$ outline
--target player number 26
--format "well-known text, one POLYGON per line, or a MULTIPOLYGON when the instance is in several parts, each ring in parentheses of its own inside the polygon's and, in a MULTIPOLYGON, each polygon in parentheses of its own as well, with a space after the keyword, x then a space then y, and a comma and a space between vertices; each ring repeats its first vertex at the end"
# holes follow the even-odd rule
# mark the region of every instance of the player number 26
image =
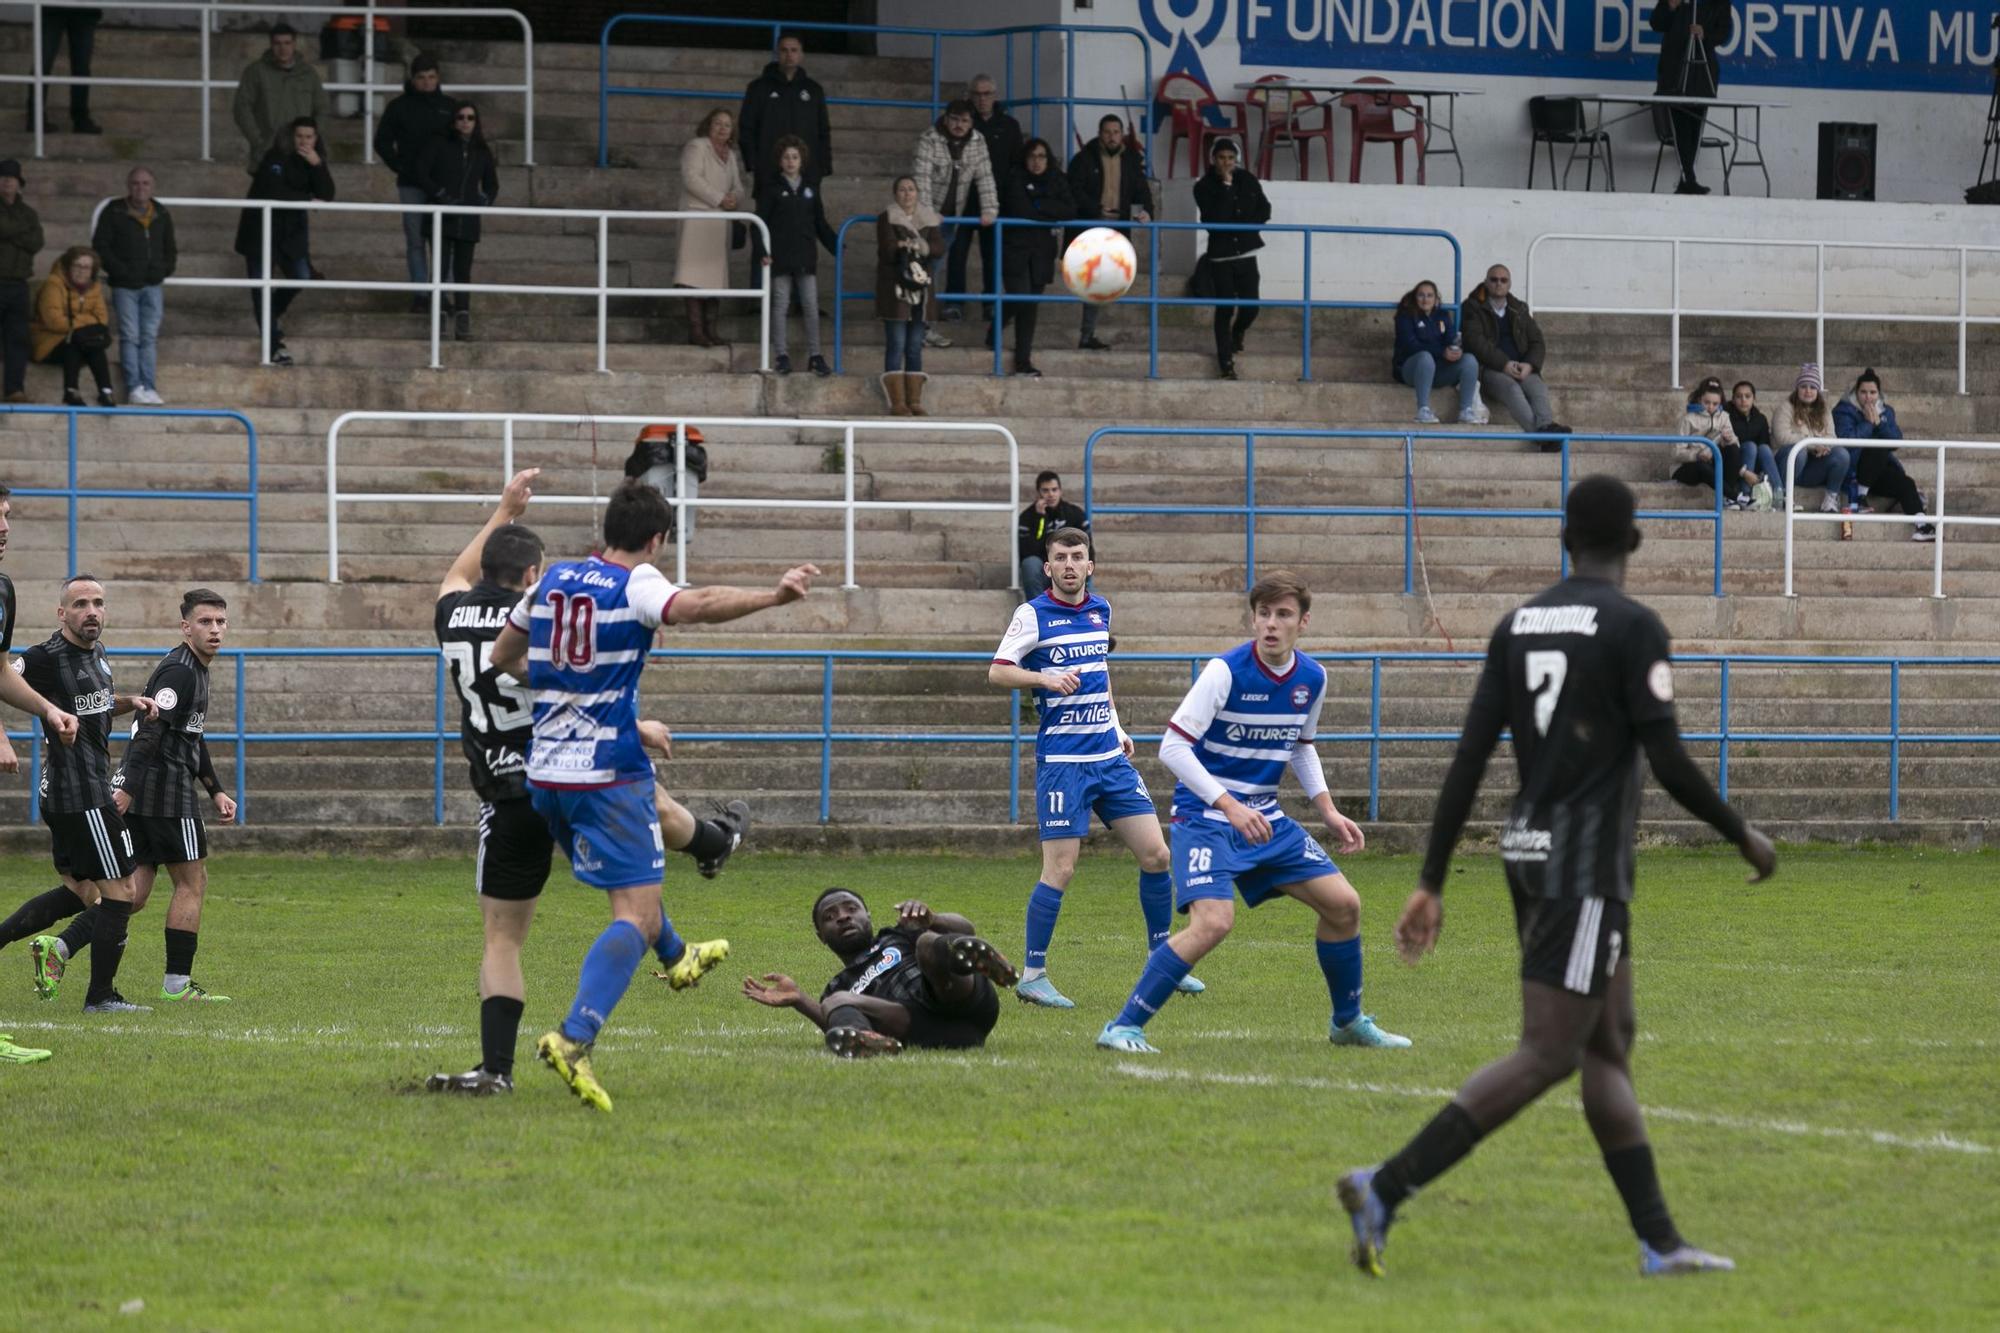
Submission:
POLYGON ((1212 864, 1212 848, 1196 847, 1189 850, 1187 871, 1190 875, 1208 873, 1212 864))

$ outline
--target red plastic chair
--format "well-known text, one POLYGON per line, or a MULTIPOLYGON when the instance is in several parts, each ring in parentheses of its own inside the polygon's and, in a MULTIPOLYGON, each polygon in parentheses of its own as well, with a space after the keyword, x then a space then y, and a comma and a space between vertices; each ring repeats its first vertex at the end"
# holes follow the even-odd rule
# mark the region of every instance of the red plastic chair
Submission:
POLYGON ((1189 143, 1191 176, 1203 175, 1206 150, 1211 139, 1227 136, 1242 139, 1248 132, 1248 110, 1244 101, 1218 99, 1205 80, 1186 72, 1171 72, 1160 78, 1154 100, 1169 107, 1171 127, 1166 176, 1172 178, 1178 143, 1185 138, 1189 143), (1205 114, 1206 108, 1234 110, 1234 123, 1219 125, 1211 124, 1205 114))
MULTIPOLYGON (((1403 147, 1405 141, 1414 140, 1416 148, 1418 185, 1425 184, 1425 139, 1423 121, 1417 118, 1408 129, 1397 129, 1396 112, 1403 112, 1415 118, 1416 112, 1406 94, 1350 93, 1341 97, 1341 105, 1349 110, 1352 147, 1349 180, 1351 184, 1359 182, 1363 148, 1366 143, 1393 143, 1395 147, 1395 172, 1398 185, 1404 182, 1403 147)), ((1356 82, 1393 86, 1390 80, 1377 77, 1364 77, 1356 82)))
MULTIPOLYGON (((1329 182, 1334 179, 1334 123, 1331 104, 1319 102, 1310 91, 1258 86, 1248 90, 1247 100, 1262 112, 1263 126, 1259 147, 1257 172, 1260 177, 1270 180, 1275 148, 1280 143, 1289 144, 1294 152, 1298 179, 1307 180, 1307 141, 1324 138, 1329 182), (1315 114, 1320 118, 1317 126, 1308 125, 1305 119, 1315 114)), ((1287 83, 1289 75, 1271 74, 1256 80, 1259 86, 1287 83)))

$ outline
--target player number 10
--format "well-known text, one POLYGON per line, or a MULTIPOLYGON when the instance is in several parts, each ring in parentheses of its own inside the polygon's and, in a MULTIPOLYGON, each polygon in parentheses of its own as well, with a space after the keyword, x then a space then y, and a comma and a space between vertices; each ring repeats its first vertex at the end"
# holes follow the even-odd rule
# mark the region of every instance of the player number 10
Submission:
POLYGON ((549 653, 551 665, 559 670, 565 666, 579 670, 589 670, 594 663, 595 651, 594 621, 596 608, 594 599, 586 594, 572 595, 553 590, 547 597, 553 614, 549 653))

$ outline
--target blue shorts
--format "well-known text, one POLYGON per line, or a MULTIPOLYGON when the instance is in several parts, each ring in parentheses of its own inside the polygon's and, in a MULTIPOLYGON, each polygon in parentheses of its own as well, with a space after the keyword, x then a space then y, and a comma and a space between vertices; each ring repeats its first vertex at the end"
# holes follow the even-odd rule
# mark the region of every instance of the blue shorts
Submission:
POLYGON ((664 876, 665 852, 651 782, 632 782, 611 787, 582 790, 531 788, 531 804, 546 822, 555 845, 569 858, 575 879, 602 890, 661 884, 664 876))
POLYGON ((1184 913, 1195 900, 1228 900, 1239 891, 1247 906, 1255 907, 1279 894, 1280 887, 1338 873, 1338 868, 1321 846, 1292 818, 1271 819, 1272 837, 1262 845, 1250 845, 1229 823, 1197 818, 1175 820, 1171 828, 1171 865, 1177 909, 1184 913))
POLYGON ((1090 763, 1038 762, 1036 776, 1036 803, 1040 840, 1080 839, 1088 835, 1090 814, 1094 811, 1105 825, 1132 815, 1156 815, 1156 810, 1141 776, 1132 763, 1122 756, 1090 763))

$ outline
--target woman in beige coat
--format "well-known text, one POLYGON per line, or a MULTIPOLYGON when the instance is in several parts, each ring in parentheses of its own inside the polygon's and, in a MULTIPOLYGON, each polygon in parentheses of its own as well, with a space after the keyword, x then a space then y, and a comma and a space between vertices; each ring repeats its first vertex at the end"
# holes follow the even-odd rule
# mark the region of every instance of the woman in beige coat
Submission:
MULTIPOLYGON (((736 120, 730 111, 717 108, 704 117, 681 156, 682 210, 732 212, 747 206, 750 191, 734 141, 736 120)), ((731 223, 689 220, 682 222, 674 284, 699 289, 728 288, 731 223)), ((719 334, 719 299, 688 300, 689 344, 710 347, 726 346, 719 334)))

